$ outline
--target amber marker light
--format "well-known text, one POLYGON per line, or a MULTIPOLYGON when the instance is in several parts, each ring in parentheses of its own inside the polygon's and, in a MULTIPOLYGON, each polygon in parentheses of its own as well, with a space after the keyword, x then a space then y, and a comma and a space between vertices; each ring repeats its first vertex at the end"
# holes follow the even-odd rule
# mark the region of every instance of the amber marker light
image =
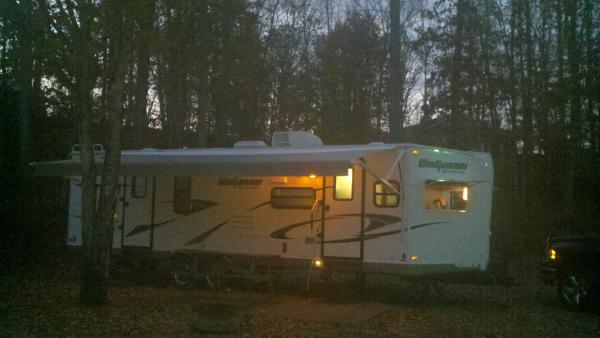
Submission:
POLYGON ((412 149, 411 152, 412 155, 418 156, 419 154, 419 150, 417 149, 412 149))
POLYGON ((553 260, 557 259, 556 258, 556 251, 553 249, 551 249, 549 254, 549 258, 553 260))
POLYGON ((418 258, 418 256, 414 255, 412 257, 411 255, 411 260, 414 261, 416 261, 418 258))
POLYGON ((313 263, 316 268, 323 268, 324 265, 322 260, 318 259, 314 260, 313 259, 313 263))
POLYGON ((311 174, 310 173, 309 178, 313 179, 317 177, 316 176, 315 174, 311 174))

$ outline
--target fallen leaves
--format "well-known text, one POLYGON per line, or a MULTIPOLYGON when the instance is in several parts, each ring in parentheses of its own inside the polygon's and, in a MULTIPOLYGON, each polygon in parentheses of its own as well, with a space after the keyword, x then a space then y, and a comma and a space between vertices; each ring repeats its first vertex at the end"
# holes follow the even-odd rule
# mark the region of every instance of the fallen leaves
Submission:
POLYGON ((508 292, 509 304, 502 304, 500 290, 496 287, 448 286, 441 295, 431 295, 429 299, 424 299, 409 285, 404 285, 394 280, 367 284, 366 300, 328 303, 321 297, 305 299, 299 296, 277 294, 272 300, 269 294, 234 291, 217 292, 198 289, 183 290, 161 285, 113 285, 111 292, 111 305, 106 307, 83 307, 78 304, 78 280, 76 276, 54 277, 20 273, 0 278, 0 337, 39 337, 70 336, 77 337, 110 336, 131 337, 150 336, 173 337, 193 337, 216 333, 220 336, 265 337, 336 337, 461 336, 466 337, 593 336, 598 328, 597 316, 593 314, 572 313, 562 309, 555 298, 554 289, 537 284, 511 288, 508 292))

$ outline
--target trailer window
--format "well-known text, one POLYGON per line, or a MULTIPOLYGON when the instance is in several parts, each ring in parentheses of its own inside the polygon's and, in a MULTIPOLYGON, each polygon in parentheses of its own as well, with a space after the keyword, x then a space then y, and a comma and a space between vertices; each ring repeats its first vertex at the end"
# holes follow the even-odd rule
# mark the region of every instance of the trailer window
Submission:
POLYGON ((336 176, 334 182, 334 200, 344 201, 348 201, 353 199, 353 169, 349 168, 346 176, 336 176))
MULTIPOLYGON (((374 205, 378 207, 385 207, 390 208, 398 206, 399 202, 399 198, 397 194, 392 191, 387 185, 380 181, 376 181, 373 188, 374 196, 374 205)), ((398 181, 390 181, 391 184, 398 192, 400 188, 398 181)))
POLYGON ((175 177, 174 181, 174 185, 173 210, 176 214, 189 214, 190 210, 191 200, 191 177, 175 177))
POLYGON ((147 177, 132 177, 131 196, 133 198, 145 198, 147 195, 147 177))
POLYGON ((273 208, 294 209, 311 209, 316 198, 316 194, 314 188, 296 187, 278 187, 271 190, 271 204, 273 208))
POLYGON ((427 181, 425 188, 425 206, 427 209, 440 210, 451 210, 455 211, 466 212, 468 208, 469 201, 472 197, 468 182, 429 181, 427 181))

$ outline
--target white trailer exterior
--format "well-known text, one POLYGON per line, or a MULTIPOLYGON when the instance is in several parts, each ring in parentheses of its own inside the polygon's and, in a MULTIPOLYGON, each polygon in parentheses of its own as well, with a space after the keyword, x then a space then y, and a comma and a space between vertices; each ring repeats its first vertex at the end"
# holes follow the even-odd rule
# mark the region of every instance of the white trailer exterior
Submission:
MULTIPOLYGON (((462 151, 411 144, 376 144, 341 146, 325 146, 313 135, 301 131, 275 134, 272 147, 254 142, 241 143, 231 148, 155 150, 151 149, 122 151, 122 186, 114 228, 113 245, 114 249, 143 248, 159 253, 188 252, 280 257, 282 262, 321 260, 325 262, 342 259, 357 262, 364 271, 401 273, 413 270, 436 272, 486 270, 489 261, 493 174, 492 159, 488 153, 462 151)), ((77 172, 79 155, 75 152, 70 160, 34 164, 37 173, 43 175, 67 175, 71 177, 68 234, 67 245, 81 246, 80 187, 77 172)))

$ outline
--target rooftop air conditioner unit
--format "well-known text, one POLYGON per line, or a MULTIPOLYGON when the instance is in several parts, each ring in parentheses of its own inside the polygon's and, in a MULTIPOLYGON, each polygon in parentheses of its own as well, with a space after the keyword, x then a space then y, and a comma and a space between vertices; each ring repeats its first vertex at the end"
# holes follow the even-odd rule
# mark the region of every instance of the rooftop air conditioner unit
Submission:
POLYGON ((322 147, 324 145, 321 139, 317 136, 305 131, 282 131, 280 132, 274 132, 272 138, 272 147, 308 148, 322 147))
POLYGON ((260 140, 253 140, 251 141, 238 141, 234 143, 233 147, 236 148, 249 148, 262 147, 266 147, 267 145, 264 141, 260 140))

